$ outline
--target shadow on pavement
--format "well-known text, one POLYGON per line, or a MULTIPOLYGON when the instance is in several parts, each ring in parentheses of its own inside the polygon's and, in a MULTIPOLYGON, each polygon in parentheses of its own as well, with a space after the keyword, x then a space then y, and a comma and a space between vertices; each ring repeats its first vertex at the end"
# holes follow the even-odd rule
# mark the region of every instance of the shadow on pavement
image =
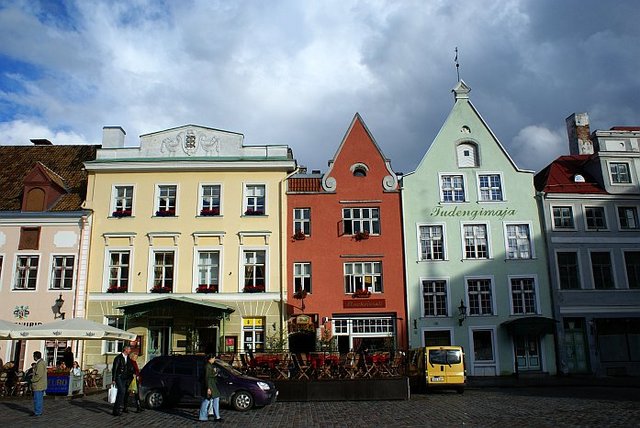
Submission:
POLYGON ((75 406, 94 413, 105 413, 109 414, 112 413, 112 405, 107 403, 105 399, 105 403, 88 400, 70 400, 70 405, 75 406))
POLYGON ((14 403, 8 402, 2 402, 4 403, 0 403, 0 405, 7 408, 24 413, 28 414, 32 414, 33 410, 30 406, 26 406, 14 403))

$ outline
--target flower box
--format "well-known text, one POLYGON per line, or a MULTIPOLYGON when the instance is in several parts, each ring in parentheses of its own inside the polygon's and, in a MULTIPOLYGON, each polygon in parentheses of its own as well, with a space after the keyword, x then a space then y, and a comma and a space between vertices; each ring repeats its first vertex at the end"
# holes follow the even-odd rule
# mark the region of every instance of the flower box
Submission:
POLYGON ((197 287, 196 292, 199 293, 217 293, 218 291, 218 286, 214 284, 206 285, 208 284, 201 284, 197 287))
POLYGON ((355 240, 358 241, 369 239, 369 232, 365 231, 361 232, 357 232, 354 236, 355 240))
POLYGON ((299 290, 293 294, 293 296, 295 299, 302 300, 306 298, 308 293, 304 290, 299 290))
POLYGON ((259 216, 264 215, 264 211, 262 210, 255 210, 250 208, 245 211, 245 215, 250 216, 259 216))
POLYGON ((167 210, 160 210, 156 211, 155 215, 161 217, 166 217, 175 216, 175 209, 171 209, 167 210))
POLYGON ((172 288, 170 287, 154 286, 150 291, 153 293, 170 293, 172 292, 172 288))
POLYGON ((244 287, 243 292, 246 293, 258 293, 266 291, 264 285, 256 285, 254 286, 248 285, 244 287))
POLYGON ((112 213, 112 217, 118 218, 129 217, 132 215, 132 210, 117 210, 112 213))
POLYGON ((352 295, 353 298, 368 298, 371 296, 371 292, 365 289, 357 289, 352 295))
POLYGON ((126 286, 111 286, 107 289, 107 293, 124 293, 128 291, 128 287, 126 286))
POLYGON ((216 216, 220 215, 220 209, 216 207, 213 208, 203 209, 200 211, 200 215, 203 216, 216 216))
POLYGON ((298 231, 294 233, 293 238, 295 240, 304 240, 306 239, 306 235, 302 231, 298 231))

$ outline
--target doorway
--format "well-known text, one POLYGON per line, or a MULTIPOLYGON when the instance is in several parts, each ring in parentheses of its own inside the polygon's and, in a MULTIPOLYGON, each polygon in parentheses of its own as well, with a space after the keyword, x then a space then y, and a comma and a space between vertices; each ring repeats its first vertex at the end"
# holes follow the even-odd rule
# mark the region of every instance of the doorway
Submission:
POLYGON ((523 336, 514 336, 514 342, 516 359, 519 371, 541 371, 541 362, 540 353, 539 338, 536 336, 523 335, 523 336))
POLYGON ((588 362, 584 323, 584 319, 579 319, 565 319, 564 326, 564 351, 566 360, 567 370, 570 373, 584 373, 588 372, 589 368, 588 362))
POLYGON ((157 356, 165 355, 169 355, 170 351, 171 327, 167 326, 155 326, 153 327, 149 326, 149 336, 147 352, 148 352, 148 360, 150 360, 157 356))

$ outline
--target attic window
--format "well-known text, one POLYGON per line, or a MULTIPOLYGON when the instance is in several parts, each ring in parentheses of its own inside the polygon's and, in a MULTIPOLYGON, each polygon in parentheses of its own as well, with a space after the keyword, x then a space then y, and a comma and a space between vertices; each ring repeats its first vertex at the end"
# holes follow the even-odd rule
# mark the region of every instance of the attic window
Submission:
POLYGON ((366 177, 368 171, 368 167, 365 164, 361 163, 357 163, 353 165, 352 165, 350 169, 352 172, 354 177, 366 177))
POLYGON ((584 176, 580 175, 581 174, 576 174, 574 177, 574 182, 579 183, 584 183, 585 181, 585 180, 584 176))
POLYGON ((478 158, 477 153, 477 147, 474 143, 470 142, 465 142, 457 145, 457 155, 458 167, 475 167, 479 166, 478 158))
POLYGON ((26 196, 25 211, 31 211, 29 212, 40 211, 45 211, 45 191, 40 188, 33 188, 28 191, 26 196))

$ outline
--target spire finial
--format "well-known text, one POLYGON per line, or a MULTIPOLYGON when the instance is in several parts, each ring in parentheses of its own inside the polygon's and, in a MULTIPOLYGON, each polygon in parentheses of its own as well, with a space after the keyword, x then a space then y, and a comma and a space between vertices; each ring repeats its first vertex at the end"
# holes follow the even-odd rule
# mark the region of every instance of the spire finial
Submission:
POLYGON ((460 81, 459 67, 458 56, 458 47, 455 47, 455 56, 454 60, 456 68, 457 78, 458 81, 460 81))

